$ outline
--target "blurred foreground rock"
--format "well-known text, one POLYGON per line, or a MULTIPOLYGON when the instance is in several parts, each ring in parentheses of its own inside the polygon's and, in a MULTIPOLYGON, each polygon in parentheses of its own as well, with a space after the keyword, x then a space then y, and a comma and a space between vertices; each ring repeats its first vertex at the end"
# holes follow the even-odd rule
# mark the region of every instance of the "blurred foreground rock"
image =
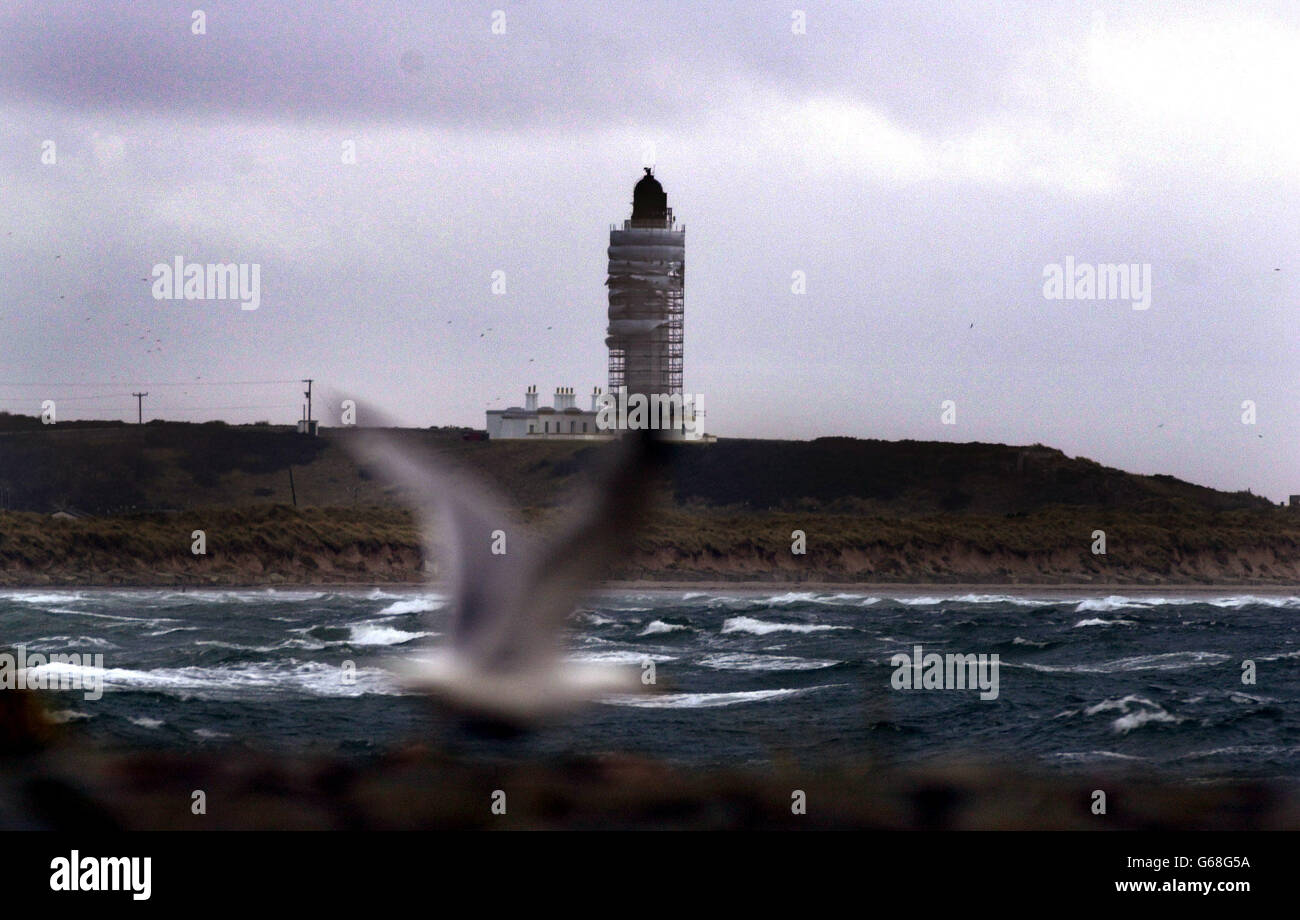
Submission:
POLYGON ((1174 784, 1136 776, 1032 773, 986 765, 901 770, 858 768, 691 769, 626 755, 593 756, 531 764, 491 764, 414 747, 363 761, 230 750, 206 752, 110 751, 65 744, 44 751, 0 757, 0 826, 6 829, 347 829, 358 830, 461 829, 1294 829, 1300 827, 1300 797, 1297 786, 1256 782, 1174 784), (1091 814, 1092 793, 1099 788, 1107 793, 1107 815, 1091 814), (792 814, 794 790, 806 793, 807 814, 792 814), (506 793, 506 814, 492 814, 493 791, 506 793), (192 813, 195 790, 206 793, 206 815, 192 813))

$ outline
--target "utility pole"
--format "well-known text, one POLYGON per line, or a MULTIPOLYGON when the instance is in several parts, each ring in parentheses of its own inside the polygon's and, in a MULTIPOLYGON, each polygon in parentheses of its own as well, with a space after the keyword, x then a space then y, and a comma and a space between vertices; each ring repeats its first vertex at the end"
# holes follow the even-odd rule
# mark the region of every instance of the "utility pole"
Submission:
POLYGON ((313 379, 308 378, 301 381, 307 384, 307 388, 304 394, 307 399, 307 420, 309 423, 312 419, 311 400, 311 390, 313 379))
POLYGON ((142 398, 150 394, 146 392, 133 392, 132 395, 137 398, 138 418, 138 424, 142 424, 142 398))

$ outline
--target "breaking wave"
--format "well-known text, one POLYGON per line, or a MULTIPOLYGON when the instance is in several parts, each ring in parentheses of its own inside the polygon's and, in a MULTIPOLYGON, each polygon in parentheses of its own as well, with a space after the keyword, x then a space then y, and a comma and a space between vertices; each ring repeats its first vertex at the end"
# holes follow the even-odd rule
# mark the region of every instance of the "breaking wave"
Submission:
POLYGON ((756 635, 764 635, 780 632, 805 633, 848 629, 852 627, 822 624, 786 623, 775 623, 748 617, 736 617, 725 620, 721 629, 721 633, 748 633, 756 635))

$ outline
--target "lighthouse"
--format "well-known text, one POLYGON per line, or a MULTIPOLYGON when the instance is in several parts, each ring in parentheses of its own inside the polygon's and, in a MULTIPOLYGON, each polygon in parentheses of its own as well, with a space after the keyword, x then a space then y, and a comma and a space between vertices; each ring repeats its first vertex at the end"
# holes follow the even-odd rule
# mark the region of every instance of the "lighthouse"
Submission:
POLYGON ((685 229, 677 227, 664 189, 649 167, 634 187, 631 218, 625 220, 621 229, 611 227, 608 251, 608 323, 607 334, 609 392, 616 393, 624 386, 628 394, 682 396, 683 377, 684 259, 685 229))
POLYGON ((611 225, 608 252, 608 322, 605 341, 608 352, 608 393, 594 388, 590 409, 579 408, 573 387, 557 387, 554 407, 539 407, 536 386, 528 387, 523 406, 486 410, 486 432, 489 439, 609 439, 624 431, 645 428, 659 430, 665 439, 710 443, 716 439, 703 433, 703 395, 683 393, 684 228, 677 226, 664 189, 648 167, 634 187, 631 216, 619 228, 611 225))

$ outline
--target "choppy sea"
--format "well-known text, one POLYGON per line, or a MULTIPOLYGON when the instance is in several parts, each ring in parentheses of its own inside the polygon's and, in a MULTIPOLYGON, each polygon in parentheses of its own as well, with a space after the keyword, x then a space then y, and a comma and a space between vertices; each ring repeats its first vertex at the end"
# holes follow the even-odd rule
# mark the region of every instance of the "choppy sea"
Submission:
MULTIPOLYGON (((779 758, 803 763, 871 757, 900 762, 1006 758, 1049 768, 1107 764, 1190 778, 1300 776, 1300 597, 1239 594, 1180 596, 1176 590, 1108 596, 1052 594, 915 594, 902 589, 896 594, 657 591, 598 594, 575 614, 570 645, 574 658, 639 664, 652 659, 662 692, 647 698, 611 698, 510 748, 522 756, 619 750, 693 763, 734 764, 779 758), (984 701, 973 689, 895 689, 896 656, 920 645, 925 653, 998 656, 998 696, 984 701), (1246 661, 1253 662, 1254 684, 1242 680, 1246 661)), ((362 753, 429 737, 441 730, 422 700, 401 690, 385 665, 439 641, 446 617, 440 595, 397 590, 31 590, 0 591, 0 647, 32 654, 103 655, 80 665, 82 681, 102 680, 103 698, 91 700, 82 689, 51 691, 51 708, 70 730, 110 744, 182 748, 241 744, 362 753)))

